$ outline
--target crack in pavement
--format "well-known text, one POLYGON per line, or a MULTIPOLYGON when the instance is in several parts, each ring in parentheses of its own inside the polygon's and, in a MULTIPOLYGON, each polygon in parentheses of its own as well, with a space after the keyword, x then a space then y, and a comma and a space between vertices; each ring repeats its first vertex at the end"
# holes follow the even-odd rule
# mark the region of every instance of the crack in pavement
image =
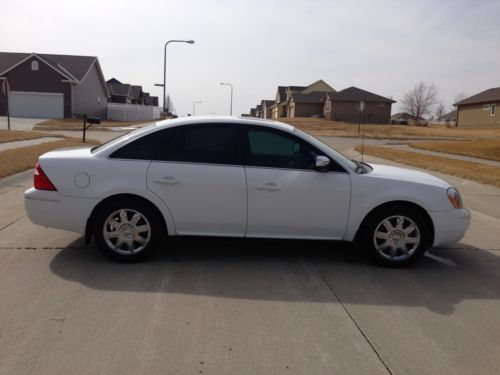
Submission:
POLYGON ((374 353, 377 357, 388 373, 392 375, 394 374, 387 363, 385 362, 380 353, 375 346, 368 336, 363 330, 360 325, 355 319, 349 308, 345 305, 326 278, 315 265, 311 263, 313 268, 326 285, 332 294, 342 307, 347 315, 356 327, 362 336, 371 348, 374 353))
POLYGON ((16 219, 11 222, 0 228, 0 231, 2 231, 11 225, 17 222, 26 216, 24 215, 16 219))
POLYGON ((55 247, 46 246, 44 247, 37 247, 27 246, 23 247, 9 246, 0 246, 0 250, 54 250, 75 249, 89 249, 89 247, 85 246, 67 246, 59 247, 61 246, 55 247))

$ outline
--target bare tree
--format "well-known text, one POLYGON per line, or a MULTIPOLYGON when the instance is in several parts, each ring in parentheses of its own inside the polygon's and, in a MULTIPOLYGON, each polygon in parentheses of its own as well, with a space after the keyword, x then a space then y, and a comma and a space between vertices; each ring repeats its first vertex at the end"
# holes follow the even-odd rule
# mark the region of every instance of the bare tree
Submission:
POLYGON ((174 105, 170 97, 170 95, 167 95, 166 101, 165 104, 165 109, 167 114, 175 114, 175 110, 174 105))
POLYGON ((459 92, 454 98, 454 100, 451 107, 453 111, 454 110, 457 108, 454 105, 454 104, 459 102, 467 98, 468 96, 470 96, 463 92, 459 92))
POLYGON ((439 103, 436 108, 435 115, 438 121, 442 121, 441 120, 446 111, 445 104, 444 106, 443 102, 439 102, 439 103))
POLYGON ((403 97, 402 102, 404 110, 414 116, 416 125, 421 127, 423 116, 430 114, 434 106, 438 102, 437 95, 437 89, 434 84, 428 84, 424 82, 418 82, 414 88, 406 92, 403 97))

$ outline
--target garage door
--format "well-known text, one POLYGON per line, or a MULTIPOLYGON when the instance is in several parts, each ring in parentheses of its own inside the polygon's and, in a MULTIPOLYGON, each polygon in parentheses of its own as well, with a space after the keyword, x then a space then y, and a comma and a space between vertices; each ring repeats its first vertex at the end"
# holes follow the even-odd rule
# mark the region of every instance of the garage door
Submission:
POLYGON ((64 98, 62 93, 46 93, 24 92, 11 91, 9 95, 9 107, 10 115, 14 117, 41 118, 64 118, 64 98))

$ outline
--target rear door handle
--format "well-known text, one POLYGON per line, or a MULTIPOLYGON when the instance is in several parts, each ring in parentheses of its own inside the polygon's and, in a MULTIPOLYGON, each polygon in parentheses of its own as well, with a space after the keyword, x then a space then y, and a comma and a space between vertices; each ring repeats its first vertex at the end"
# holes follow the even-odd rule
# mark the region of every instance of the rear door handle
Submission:
POLYGON ((154 182, 159 184, 168 185, 175 185, 180 183, 180 181, 175 178, 171 176, 166 176, 160 179, 155 179, 154 182))
POLYGON ((255 185, 255 188, 258 190, 262 190, 277 191, 281 190, 280 186, 274 183, 268 183, 260 185, 255 185))

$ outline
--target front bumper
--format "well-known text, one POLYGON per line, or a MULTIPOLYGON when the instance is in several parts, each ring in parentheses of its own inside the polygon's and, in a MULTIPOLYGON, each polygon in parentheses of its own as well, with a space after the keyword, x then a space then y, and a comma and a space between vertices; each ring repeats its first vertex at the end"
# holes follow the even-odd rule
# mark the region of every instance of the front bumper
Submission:
POLYGON ((471 215, 469 210, 465 208, 460 209, 456 209, 446 212, 429 212, 434 225, 434 239, 433 246, 437 246, 449 243, 455 243, 461 240, 469 227, 471 215))
POLYGON ((61 229, 83 234, 85 233, 86 223, 93 209, 98 202, 98 199, 68 197, 62 195, 56 191, 47 191, 30 188, 24 192, 25 201, 25 208, 28 218, 35 224, 47 227, 61 229))

